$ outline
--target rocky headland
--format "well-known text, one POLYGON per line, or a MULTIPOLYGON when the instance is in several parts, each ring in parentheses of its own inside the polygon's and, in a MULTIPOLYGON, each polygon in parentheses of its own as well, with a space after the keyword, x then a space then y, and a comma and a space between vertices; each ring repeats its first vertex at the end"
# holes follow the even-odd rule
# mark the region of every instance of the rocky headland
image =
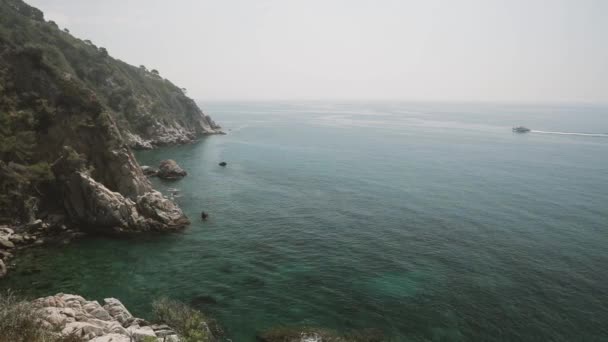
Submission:
MULTIPOLYGON (((111 57, 106 49, 75 37, 52 21, 47 21, 41 11, 20 0, 0 1, 0 228, 0 277, 6 274, 9 258, 19 249, 40 245, 52 240, 66 241, 85 233, 126 234, 149 232, 169 232, 181 229, 189 224, 189 220, 175 203, 154 189, 132 153, 132 149, 146 149, 169 145, 190 143, 206 135, 222 133, 219 126, 185 94, 185 90, 162 78, 159 72, 142 66, 136 67, 111 57)), ((175 162, 171 161, 159 169, 159 176, 176 179, 186 174, 175 162)))

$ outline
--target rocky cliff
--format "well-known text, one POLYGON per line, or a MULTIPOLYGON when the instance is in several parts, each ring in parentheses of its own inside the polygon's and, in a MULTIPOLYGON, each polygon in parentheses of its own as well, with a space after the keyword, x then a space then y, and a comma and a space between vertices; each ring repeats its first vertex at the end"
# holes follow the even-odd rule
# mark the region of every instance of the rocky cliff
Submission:
POLYGON ((110 232, 166 231, 184 227, 189 222, 177 206, 153 189, 131 152, 131 148, 151 148, 167 144, 186 143, 206 134, 221 133, 218 126, 196 106, 183 90, 162 78, 156 70, 149 71, 144 67, 134 67, 111 57, 105 48, 95 46, 92 42, 75 38, 52 22, 44 19, 43 13, 20 0, 0 0, 0 223, 18 227, 38 219, 65 217, 65 223, 74 224, 86 229, 110 232))

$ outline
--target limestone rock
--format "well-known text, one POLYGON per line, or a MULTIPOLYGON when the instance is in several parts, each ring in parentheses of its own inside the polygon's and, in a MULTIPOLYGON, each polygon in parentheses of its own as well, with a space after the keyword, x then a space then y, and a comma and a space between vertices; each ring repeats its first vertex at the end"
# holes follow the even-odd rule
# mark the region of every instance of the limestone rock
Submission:
POLYGON ((121 232, 157 231, 172 230, 184 227, 189 222, 181 210, 171 201, 162 197, 158 192, 152 190, 136 198, 137 203, 117 192, 113 192, 103 185, 97 182, 84 172, 74 172, 65 183, 64 205, 72 221, 85 225, 98 230, 121 232))
POLYGON ((4 226, 0 227, 0 237, 5 236, 12 236, 10 235, 14 234, 14 230, 8 227, 4 226))
POLYGON ((114 298, 105 298, 104 301, 104 308, 109 314, 112 318, 123 324, 128 320, 133 317, 123 304, 118 300, 114 298))
POLYGON ((132 326, 127 329, 130 334, 135 340, 137 342, 142 342, 147 338, 152 337, 156 338, 157 336, 152 328, 148 326, 140 327, 136 325, 132 326))
POLYGON ((152 340, 180 342, 173 329, 165 325, 150 325, 145 320, 134 317, 120 301, 114 298, 104 299, 104 307, 96 301, 86 301, 83 297, 66 294, 57 294, 57 295, 37 299, 32 303, 40 315, 42 324, 49 329, 61 331, 61 335, 74 335, 81 338, 85 341, 104 342, 138 342, 152 340))
POLYGON ((179 179, 187 175, 187 172, 180 167, 174 160, 169 159, 161 162, 159 166, 158 174, 157 175, 161 178, 170 180, 174 180, 179 179))
POLYGON ((190 223, 181 210, 170 200, 162 196, 161 192, 155 191, 150 191, 137 199, 137 209, 143 216, 147 218, 149 228, 154 231, 171 229, 172 230, 182 228, 190 223))
POLYGON ((108 334, 103 336, 97 337, 89 341, 90 342, 132 342, 130 337, 126 335, 113 333, 112 334, 108 334))
POLYGON ((0 237, 0 248, 9 249, 11 249, 15 247, 14 243, 9 240, 9 239, 4 237, 0 237))
POLYGON ((84 322, 71 322, 66 324, 62 331, 62 335, 74 335, 82 337, 86 339, 92 339, 99 336, 103 336, 105 333, 102 327, 90 323, 84 322))

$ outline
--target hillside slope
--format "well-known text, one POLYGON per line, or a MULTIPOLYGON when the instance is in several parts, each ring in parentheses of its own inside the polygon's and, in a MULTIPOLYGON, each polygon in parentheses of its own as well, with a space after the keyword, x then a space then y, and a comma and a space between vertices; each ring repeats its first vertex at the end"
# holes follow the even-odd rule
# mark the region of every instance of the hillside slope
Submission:
POLYGON ((67 221, 85 227, 119 232, 175 229, 185 225, 187 220, 179 208, 154 191, 135 160, 130 148, 151 148, 160 145, 189 142, 205 134, 220 133, 219 128, 179 87, 142 67, 135 67, 110 57, 105 49, 78 39, 59 29, 55 23, 45 21, 43 13, 20 0, 0 0, 0 223, 19 224, 50 216, 65 216, 67 221))

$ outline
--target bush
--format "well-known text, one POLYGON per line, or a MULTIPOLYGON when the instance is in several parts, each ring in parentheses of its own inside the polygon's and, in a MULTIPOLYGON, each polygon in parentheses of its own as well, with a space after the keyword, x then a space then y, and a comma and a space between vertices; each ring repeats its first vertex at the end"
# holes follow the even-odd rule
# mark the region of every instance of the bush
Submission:
POLYGON ((30 302, 19 300, 11 291, 0 294, 0 342, 81 342, 81 339, 73 335, 67 336, 61 336, 56 332, 42 326, 39 314, 30 302))
POLYGON ((217 333, 221 331, 213 321, 207 318, 199 311, 195 310, 180 302, 166 298, 162 298, 152 302, 153 311, 156 319, 161 322, 167 324, 177 332, 182 342, 211 342, 216 340, 212 330, 217 333))

